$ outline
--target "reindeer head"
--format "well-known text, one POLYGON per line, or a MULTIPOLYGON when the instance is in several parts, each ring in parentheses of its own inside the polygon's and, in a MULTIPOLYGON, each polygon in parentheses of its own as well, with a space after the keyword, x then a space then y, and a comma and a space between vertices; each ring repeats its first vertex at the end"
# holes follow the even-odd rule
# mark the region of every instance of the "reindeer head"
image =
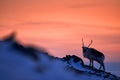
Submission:
POLYGON ((94 41, 91 40, 90 44, 86 47, 85 45, 84 47, 84 42, 82 37, 82 45, 83 53, 87 51, 92 43, 94 41))

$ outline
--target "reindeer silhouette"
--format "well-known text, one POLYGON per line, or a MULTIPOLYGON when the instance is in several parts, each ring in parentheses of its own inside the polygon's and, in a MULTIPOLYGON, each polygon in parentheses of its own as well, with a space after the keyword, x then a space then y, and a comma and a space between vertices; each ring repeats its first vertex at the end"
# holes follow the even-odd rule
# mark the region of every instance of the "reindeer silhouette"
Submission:
POLYGON ((100 71, 102 67, 104 72, 105 70, 104 61, 105 57, 104 54, 93 48, 89 48, 93 41, 91 40, 90 44, 89 44, 87 48, 86 46, 85 48, 84 43, 82 38, 82 43, 83 55, 84 57, 90 60, 90 62, 89 66, 93 68, 94 66, 94 61, 98 62, 100 65, 99 69, 100 71))

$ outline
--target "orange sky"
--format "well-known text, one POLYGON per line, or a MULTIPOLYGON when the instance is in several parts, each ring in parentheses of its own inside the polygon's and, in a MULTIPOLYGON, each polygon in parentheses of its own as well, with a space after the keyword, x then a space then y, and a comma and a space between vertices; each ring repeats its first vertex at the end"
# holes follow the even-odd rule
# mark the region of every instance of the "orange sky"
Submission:
POLYGON ((74 54, 79 56, 83 58, 82 56, 81 45, 81 38, 83 37, 85 41, 86 45, 90 43, 89 42, 92 38, 93 42, 92 47, 96 48, 104 53, 106 57, 106 61, 120 62, 119 57, 120 59, 120 6, 120 1, 118 0, 0 0, 0 37, 2 37, 12 31, 17 31, 18 36, 17 37, 21 42, 33 44, 38 46, 42 46, 44 47, 53 55, 61 57, 66 55, 67 54, 74 54))

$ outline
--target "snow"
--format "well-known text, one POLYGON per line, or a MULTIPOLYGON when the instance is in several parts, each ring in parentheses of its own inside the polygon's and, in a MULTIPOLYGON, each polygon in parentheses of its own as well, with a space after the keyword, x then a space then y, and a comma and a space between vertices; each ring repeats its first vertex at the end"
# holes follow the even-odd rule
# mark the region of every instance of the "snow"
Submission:
POLYGON ((89 71, 89 69, 85 68, 81 65, 81 62, 74 62, 73 59, 69 60, 70 64, 67 63, 67 62, 57 59, 50 59, 49 55, 48 55, 43 52, 44 53, 37 51, 36 54, 38 55, 39 59, 38 61, 35 61, 29 57, 24 55, 21 51, 15 50, 17 49, 12 48, 14 43, 14 41, 12 40, 7 41, 1 40, 0 43, 0 80, 108 80, 110 79, 105 79, 102 77, 94 75, 88 73, 89 71), (74 69, 82 71, 84 73, 76 73, 69 70, 68 69, 69 67, 73 67, 74 69))

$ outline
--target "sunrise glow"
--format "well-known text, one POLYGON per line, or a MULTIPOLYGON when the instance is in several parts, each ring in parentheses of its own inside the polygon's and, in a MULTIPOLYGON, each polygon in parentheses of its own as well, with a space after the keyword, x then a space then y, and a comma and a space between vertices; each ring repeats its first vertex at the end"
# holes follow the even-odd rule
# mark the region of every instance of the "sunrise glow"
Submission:
POLYGON ((81 48, 81 40, 83 37, 86 44, 87 46, 92 38, 93 44, 90 46, 104 53, 106 57, 106 62, 120 62, 119 57, 120 59, 120 1, 118 0, 0 0, 0 39, 4 36, 9 34, 10 32, 15 31, 17 32, 17 39, 25 44, 32 44, 37 46, 41 46, 45 48, 53 55, 60 57, 62 57, 68 54, 77 55, 83 58, 81 48))

